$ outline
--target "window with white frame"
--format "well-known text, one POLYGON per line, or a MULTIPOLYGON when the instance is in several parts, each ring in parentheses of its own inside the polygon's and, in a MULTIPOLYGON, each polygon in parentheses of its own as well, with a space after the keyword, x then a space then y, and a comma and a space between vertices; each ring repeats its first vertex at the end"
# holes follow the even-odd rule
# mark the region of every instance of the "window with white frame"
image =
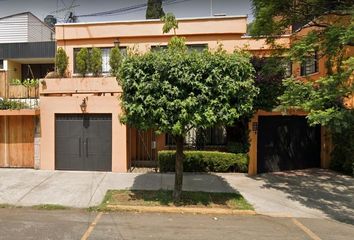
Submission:
POLYGON ((304 76, 312 74, 318 72, 318 55, 316 51, 315 54, 312 56, 307 57, 301 64, 301 76, 304 76))

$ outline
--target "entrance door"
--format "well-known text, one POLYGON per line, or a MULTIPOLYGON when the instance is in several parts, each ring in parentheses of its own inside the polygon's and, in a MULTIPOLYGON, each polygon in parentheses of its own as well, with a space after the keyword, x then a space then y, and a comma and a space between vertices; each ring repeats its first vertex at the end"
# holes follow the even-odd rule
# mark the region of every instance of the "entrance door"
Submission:
POLYGON ((55 132, 56 132, 55 167, 58 170, 99 171, 111 171, 112 165, 112 118, 111 114, 57 114, 55 132))
POLYGON ((266 116, 264 117, 259 117, 258 133, 257 170, 260 173, 278 171, 291 170, 320 167, 320 127, 312 127, 308 126, 306 118, 299 116, 266 116))

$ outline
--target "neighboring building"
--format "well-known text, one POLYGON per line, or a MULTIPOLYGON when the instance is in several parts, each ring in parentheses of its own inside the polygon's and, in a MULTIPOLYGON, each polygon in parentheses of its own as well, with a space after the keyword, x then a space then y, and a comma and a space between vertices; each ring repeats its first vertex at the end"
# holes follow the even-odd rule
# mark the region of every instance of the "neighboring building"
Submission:
POLYGON ((9 99, 9 101, 17 103, 21 102, 21 107, 25 109, 11 111, 7 110, 0 111, 0 167, 28 167, 33 168, 35 164, 35 158, 39 160, 39 150, 38 146, 39 142, 39 112, 38 107, 39 97, 38 88, 34 87, 26 88, 20 84, 26 79, 37 79, 44 78, 47 73, 54 70, 54 60, 56 47, 54 39, 55 35, 53 30, 30 12, 26 12, 0 18, 0 99, 9 99))
POLYGON ((26 12, 0 18, 0 97, 11 98, 22 98, 26 97, 20 94, 16 96, 17 93, 13 94, 9 86, 14 79, 22 80, 29 78, 39 79, 45 77, 47 73, 54 70, 55 42, 54 40, 55 34, 53 30, 30 12, 26 12))

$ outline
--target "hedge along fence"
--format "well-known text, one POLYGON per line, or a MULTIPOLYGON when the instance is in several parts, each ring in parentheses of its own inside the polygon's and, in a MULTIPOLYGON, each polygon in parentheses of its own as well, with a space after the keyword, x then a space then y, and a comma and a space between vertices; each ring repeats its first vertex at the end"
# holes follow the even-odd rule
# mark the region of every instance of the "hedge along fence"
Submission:
MULTIPOLYGON (((248 172, 248 163, 249 159, 247 154, 241 153, 236 154, 234 153, 229 153, 210 151, 186 151, 184 153, 185 157, 183 162, 184 172, 248 172)), ((175 151, 159 151, 158 157, 160 172, 175 172, 175 151)))

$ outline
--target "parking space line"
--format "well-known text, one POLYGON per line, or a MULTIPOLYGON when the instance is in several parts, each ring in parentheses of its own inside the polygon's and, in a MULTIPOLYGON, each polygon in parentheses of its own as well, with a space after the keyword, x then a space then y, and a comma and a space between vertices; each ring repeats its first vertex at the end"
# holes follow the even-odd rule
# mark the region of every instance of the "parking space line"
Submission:
POLYGON ((308 228, 301 223, 297 220, 293 218, 292 219, 293 223, 303 231, 313 240, 321 240, 321 238, 319 237, 308 228))
POLYGON ((96 217, 92 223, 90 225, 82 237, 81 240, 87 240, 90 235, 94 229, 94 228, 97 224, 103 213, 101 212, 99 213, 98 213, 96 217))

